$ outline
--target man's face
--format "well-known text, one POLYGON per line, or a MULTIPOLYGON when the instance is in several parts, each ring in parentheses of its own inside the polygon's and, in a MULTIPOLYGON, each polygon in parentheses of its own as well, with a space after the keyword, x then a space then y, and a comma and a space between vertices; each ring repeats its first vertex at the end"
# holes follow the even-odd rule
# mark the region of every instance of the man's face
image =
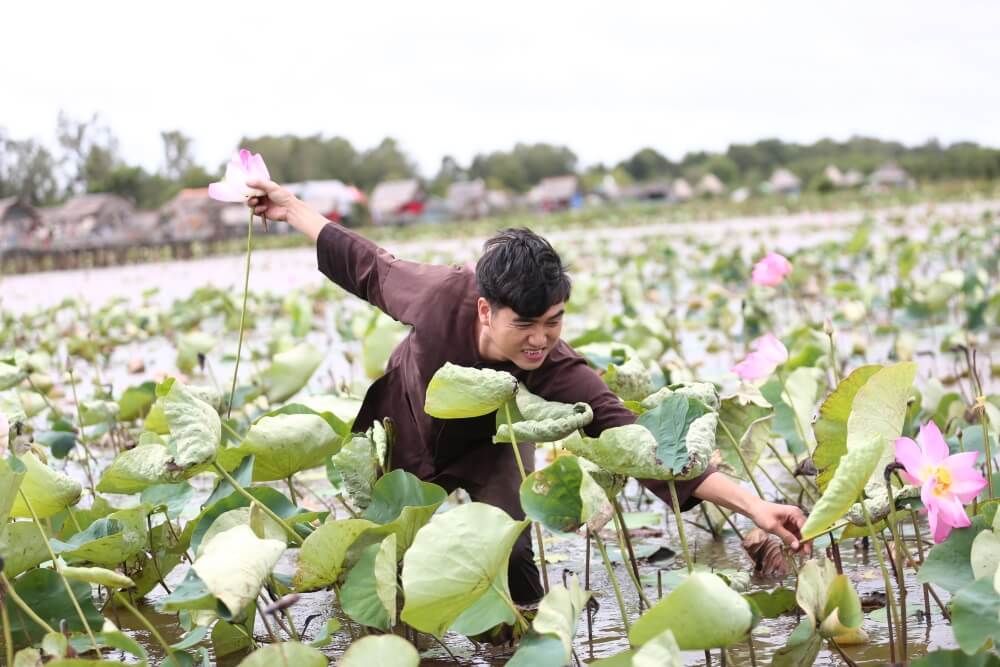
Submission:
POLYGON ((490 339, 492 351, 496 356, 512 362, 522 369, 531 370, 538 368, 559 340, 561 331, 565 306, 564 301, 555 304, 539 317, 533 318, 522 317, 509 307, 491 308, 485 298, 479 298, 479 317, 484 333, 490 339))

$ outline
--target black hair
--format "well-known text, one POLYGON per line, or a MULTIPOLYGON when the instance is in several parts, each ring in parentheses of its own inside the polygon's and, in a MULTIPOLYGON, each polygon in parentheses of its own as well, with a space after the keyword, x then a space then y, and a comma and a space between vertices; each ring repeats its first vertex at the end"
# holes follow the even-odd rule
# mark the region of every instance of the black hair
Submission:
POLYGON ((501 230, 485 242, 482 255, 476 265, 476 276, 480 294, 494 307, 509 307, 519 316, 529 318, 539 317, 553 305, 568 300, 571 292, 571 281, 557 253, 547 240, 526 228, 501 230))

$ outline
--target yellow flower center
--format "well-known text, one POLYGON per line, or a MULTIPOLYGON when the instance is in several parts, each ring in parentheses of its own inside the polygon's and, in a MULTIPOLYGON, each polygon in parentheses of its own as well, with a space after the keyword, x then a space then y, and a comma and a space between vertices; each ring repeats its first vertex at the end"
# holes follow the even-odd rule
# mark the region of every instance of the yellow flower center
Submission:
POLYGON ((949 493, 952 483, 952 477, 950 471, 943 466, 938 466, 934 471, 934 475, 935 481, 933 489, 933 493, 937 498, 949 493))

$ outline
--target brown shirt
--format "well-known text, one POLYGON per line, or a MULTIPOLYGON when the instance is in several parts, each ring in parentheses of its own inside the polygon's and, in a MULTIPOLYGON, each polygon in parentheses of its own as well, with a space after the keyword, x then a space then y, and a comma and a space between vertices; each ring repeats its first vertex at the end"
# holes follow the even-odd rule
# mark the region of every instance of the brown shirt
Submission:
MULTIPOLYGON (((593 438, 607 428, 634 423, 636 417, 567 343, 560 341, 537 370, 524 371, 511 362, 493 362, 480 358, 475 332, 479 294, 474 272, 466 267, 433 265, 398 259, 368 239, 333 222, 322 229, 317 240, 318 269, 339 286, 375 306, 394 319, 412 328, 390 357, 385 374, 370 386, 355 422, 355 432, 367 429, 376 419, 392 418, 397 436, 393 452, 393 464, 425 480, 480 446, 494 447, 495 414, 470 419, 438 420, 423 412, 427 384, 435 372, 447 362, 463 366, 492 368, 509 372, 534 393, 548 400, 570 403, 585 402, 592 406, 595 420, 583 430, 593 438)), ((678 485, 682 506, 706 474, 695 480, 678 485)), ((650 487, 658 496, 662 490, 650 487)))

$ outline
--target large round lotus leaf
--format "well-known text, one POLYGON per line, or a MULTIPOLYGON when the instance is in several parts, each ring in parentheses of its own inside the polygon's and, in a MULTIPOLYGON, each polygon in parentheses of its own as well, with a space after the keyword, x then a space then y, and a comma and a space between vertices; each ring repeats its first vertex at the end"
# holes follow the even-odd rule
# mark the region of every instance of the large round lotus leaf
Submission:
POLYGON ((313 395, 299 398, 295 401, 319 413, 330 412, 336 416, 343 422, 349 425, 353 423, 361 407, 362 400, 355 397, 326 395, 313 395))
POLYGON ((226 607, 231 617, 239 616, 242 611, 256 599, 261 587, 286 548, 284 541, 257 538, 250 526, 244 524, 236 526, 218 534, 204 546, 201 556, 193 563, 192 568, 215 597, 226 607))
POLYGON ((654 390, 651 371, 641 359, 637 357, 628 358, 622 365, 609 365, 602 376, 609 389, 617 395, 624 401, 640 401, 654 390))
POLYGON ((166 446, 155 442, 150 442, 119 453, 112 462, 104 471, 97 486, 98 491, 104 493, 131 494, 140 492, 152 485, 167 483, 174 483, 183 479, 183 471, 171 469, 172 455, 166 446))
MULTIPOLYGON (((590 405, 586 403, 571 404, 548 401, 532 394, 521 384, 516 395, 516 406, 521 418, 513 423, 514 434, 518 442, 554 442, 562 439, 591 423, 593 419, 593 411, 590 405)), ((498 411, 498 425, 494 442, 511 442, 509 426, 503 413, 498 411)))
POLYGON ((298 592, 303 592, 321 589, 336 584, 344 570, 344 562, 350 548, 361 534, 377 525, 364 519, 347 519, 327 523, 316 529, 303 543, 299 551, 297 568, 294 578, 294 586, 298 592))
MULTIPOLYGON (((881 369, 870 377, 855 395, 847 425, 846 448, 848 452, 857 447, 863 447, 874 438, 881 438, 886 442, 894 442, 901 434, 911 389, 916 375, 917 365, 912 362, 903 362, 881 369)), ((893 447, 884 447, 866 483, 884 487, 883 471, 886 466, 894 461, 895 452, 893 447)))
POLYGON ((371 379, 376 379, 384 373, 390 357, 394 349, 408 332, 408 327, 380 314, 362 339, 362 357, 365 373, 371 379))
MULTIPOLYGON (((13 581, 15 591, 31 608, 37 615, 51 626, 58 628, 64 618, 70 631, 83 633, 84 627, 62 580, 56 572, 49 568, 40 568, 27 572, 13 581)), ((6 596, 5 603, 10 621, 11 634, 17 644, 29 639, 33 643, 41 640, 47 631, 21 612, 10 596, 6 596)), ((99 632, 106 619, 94 607, 91 585, 81 582, 70 582, 70 587, 83 612, 87 624, 93 632, 99 632)))
POLYGON ((512 546, 529 522, 512 520, 504 511, 489 505, 473 502, 435 516, 417 535, 415 541, 404 557, 402 581, 406 601, 401 616, 402 620, 418 630, 441 636, 457 618, 489 589, 498 589, 507 596, 507 565, 512 546))
POLYGON ((976 576, 971 564, 971 549, 977 535, 990 527, 983 515, 973 516, 971 526, 964 528, 954 529, 946 540, 933 546, 927 556, 924 563, 917 572, 917 580, 921 583, 928 583, 954 594, 976 581, 976 576))
MULTIPOLYGON (((224 512, 212 521, 207 531, 203 534, 195 552, 195 557, 200 557, 206 547, 215 536, 238 525, 251 525, 251 506, 244 506, 224 512)), ((288 538, 285 529, 264 513, 261 522, 261 530, 254 532, 263 538, 284 541, 288 538)))
POLYGON ((133 588, 135 585, 132 579, 118 572, 100 567, 70 567, 62 567, 58 570, 68 579, 100 585, 110 588, 124 589, 129 588, 133 588))
MULTIPOLYGON (((541 601, 532 624, 532 632, 540 638, 555 637, 561 647, 561 653, 550 661, 539 660, 531 645, 522 644, 509 663, 508 667, 561 667, 572 662, 573 639, 576 633, 578 618, 591 594, 582 589, 576 577, 571 577, 567 587, 559 585, 553 586, 541 601)), ((550 651, 543 651, 540 655, 548 655, 550 651)))
POLYGON ((31 521, 8 522, 0 525, 0 556, 3 560, 3 571, 10 579, 50 559, 47 542, 38 529, 37 525, 31 521))
POLYGON ((54 551, 67 559, 71 558, 98 564, 107 567, 111 567, 135 557, 148 546, 148 527, 146 519, 152 508, 148 505, 143 504, 133 508, 114 512, 93 522, 83 531, 75 534, 66 541, 52 539, 51 543, 54 551))
POLYGON ((322 352, 310 343, 303 342, 288 350, 274 355, 270 367, 260 374, 259 380, 264 387, 264 392, 273 403, 278 403, 286 400, 304 387, 322 361, 324 356, 322 352))
POLYGON ((193 331, 179 336, 177 343, 177 356, 176 363, 179 370, 185 373, 191 373, 198 362, 198 355, 208 353, 216 344, 215 338, 207 333, 199 331, 193 331))
POLYGON ((962 589, 950 600, 951 622, 956 642, 961 649, 970 655, 976 653, 989 641, 1000 642, 1000 597, 991 580, 985 578, 976 581, 962 589))
POLYGON ((637 424, 644 426, 652 432, 657 441, 656 460, 669 469, 677 479, 688 479, 700 475, 707 466, 712 453, 715 449, 715 433, 718 421, 717 414, 700 401, 676 392, 638 417, 637 424))
POLYGON ((321 416, 307 414, 283 414, 262 418, 252 426, 241 444, 240 449, 255 456, 253 475, 254 481, 269 481, 285 479, 302 470, 323 465, 328 458, 339 450, 340 438, 321 416))
POLYGON ((378 636, 368 636, 352 643, 338 663, 338 667, 371 667, 375 665, 382 667, 417 667, 420 663, 420 657, 416 649, 404 639, 396 635, 389 634, 378 636))
POLYGON ((447 492, 441 487, 435 484, 421 481, 415 476, 401 469, 395 469, 379 478, 372 489, 371 500, 362 517, 381 525, 371 531, 380 534, 392 534, 396 535, 397 562, 402 559, 403 555, 413 542, 417 531, 427 523, 447 497, 447 492))
POLYGON ((847 451, 847 425, 854 399, 858 392, 873 375, 883 368, 878 365, 866 365, 856 369, 840 382, 836 388, 821 404, 818 417, 813 427, 817 445, 812 458, 818 469, 817 483, 821 492, 825 491, 842 457, 847 451))
POLYGON ((717 575, 696 571, 688 576, 677 588, 650 609, 633 625, 629 634, 630 642, 635 646, 640 646, 653 639, 667 629, 671 630, 681 650, 695 650, 725 647, 745 640, 753 626, 753 613, 749 604, 740 594, 734 591, 717 575))
POLYGON ((82 485, 70 477, 54 470, 38 459, 33 452, 27 452, 16 458, 27 468, 25 474, 21 481, 20 489, 11 506, 10 516, 17 518, 32 518, 25 500, 25 496, 39 519, 48 518, 77 503, 82 493, 82 485))
POLYGON ((330 462, 340 475, 346 494, 356 509, 365 510, 371 501, 371 496, 378 472, 378 464, 375 444, 367 435, 356 435, 342 445, 341 449, 331 458, 330 462))
POLYGON ((86 426, 94 425, 113 421, 118 418, 119 408, 119 404, 113 401, 99 400, 81 401, 80 409, 82 424, 86 426))
MULTIPOLYGON (((23 464, 16 462, 12 466, 9 460, 0 455, 0 526, 7 521, 14 503, 19 496, 18 492, 22 481, 27 472, 23 464)), ((6 437, 5 433, 0 437, 6 437)))
POLYGON ((397 580, 396 539, 395 534, 389 534, 382 542, 365 547, 358 562, 350 569, 340 590, 339 599, 344 612, 354 620, 363 625, 387 630, 395 624, 397 580))
MULTIPOLYGON (((258 649, 245 658, 239 663, 238 667, 326 667, 329 663, 328 659, 318 649, 296 642, 281 642, 275 644, 271 644, 258 649)), ((383 664, 385 663, 369 663, 369 665, 383 664)))
POLYGON ((221 421, 214 407, 199 398, 180 382, 174 381, 167 394, 159 399, 158 404, 162 406, 170 431, 170 448, 174 453, 173 466, 186 470, 213 460, 221 439, 221 421))
POLYGON ((639 403, 644 410, 651 410, 672 395, 677 394, 698 400, 713 410, 719 410, 721 403, 717 390, 714 384, 706 382, 695 382, 688 384, 677 384, 662 388, 655 393, 648 396, 639 403))
POLYGON ((449 419, 476 417, 489 414, 499 409, 514 396, 517 389, 517 380, 509 373, 483 368, 470 368, 447 363, 433 375, 427 389, 424 408, 426 413, 436 418, 449 419))
POLYGON ((586 522, 608 502, 603 490, 581 466, 580 459, 574 456, 560 456, 550 465, 529 475, 520 485, 520 499, 522 507, 529 518, 540 523, 551 530, 559 532, 573 532, 586 522))
POLYGON ((858 499, 881 458, 887 443, 882 436, 876 435, 865 444, 857 444, 842 458, 826 490, 817 502, 802 528, 802 539, 810 540, 826 531, 849 510, 858 499))

